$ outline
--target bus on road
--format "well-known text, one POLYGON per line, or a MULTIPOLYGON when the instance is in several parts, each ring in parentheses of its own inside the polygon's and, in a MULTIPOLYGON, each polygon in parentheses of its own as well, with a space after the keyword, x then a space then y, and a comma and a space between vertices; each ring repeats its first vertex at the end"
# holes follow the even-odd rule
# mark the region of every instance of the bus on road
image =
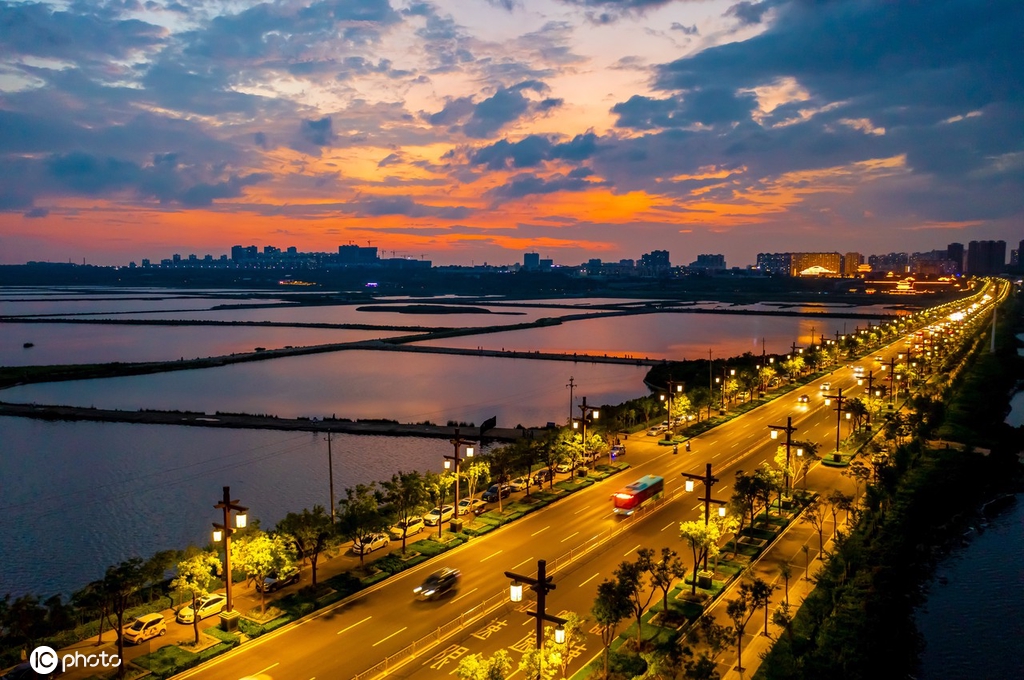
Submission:
POLYGON ((661 496, 663 492, 664 482, 662 477, 651 475, 647 475, 628 485, 618 492, 613 494, 614 510, 616 514, 628 516, 632 514, 650 500, 661 496))

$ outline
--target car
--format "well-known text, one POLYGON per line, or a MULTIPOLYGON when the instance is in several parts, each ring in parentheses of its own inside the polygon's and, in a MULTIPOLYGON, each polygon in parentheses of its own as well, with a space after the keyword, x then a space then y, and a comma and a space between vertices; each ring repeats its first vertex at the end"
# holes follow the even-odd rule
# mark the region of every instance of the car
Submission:
POLYGON ((865 368, 862 366, 858 365, 854 367, 854 371, 855 375, 860 376, 865 372, 865 368))
POLYGON ((424 523, 429 526, 435 526, 451 519, 454 514, 454 506, 450 505, 445 505, 440 507, 436 507, 423 516, 424 523))
POLYGON ((414 517, 409 517, 403 520, 399 520, 389 531, 391 538, 397 540, 420 533, 425 529, 425 523, 422 517, 416 516, 414 517))
POLYGON ((831 383, 827 381, 820 384, 820 391, 826 392, 830 390, 831 388, 831 383))
POLYGON ((355 554, 360 555, 365 555, 388 546, 390 542, 389 536, 384 533, 374 533, 354 541, 352 549, 355 554))
MULTIPOLYGON (((161 613, 152 613, 137 617, 133 622, 123 629, 122 634, 122 638, 126 643, 133 644, 140 644, 152 638, 166 634, 167 630, 165 618, 161 613)), ((219 596, 222 601, 226 601, 223 596, 219 596)))
MULTIPOLYGON (((197 604, 198 619, 201 620, 219 613, 226 607, 226 596, 219 593, 215 593, 200 598, 197 604)), ((195 616, 192 606, 187 606, 177 611, 176 620, 182 624, 192 624, 195 616)))
POLYGON ((533 483, 538 486, 551 481, 555 475, 551 469, 545 468, 535 472, 533 479, 533 483))
POLYGON ((610 457, 613 459, 625 456, 626 454, 626 447, 620 444, 611 447, 610 452, 610 457))
POLYGON ((300 573, 298 569, 292 568, 278 572, 273 572, 269 575, 265 577, 263 581, 256 583, 256 590, 260 592, 271 593, 298 582, 300 577, 300 573))
POLYGON ((648 436, 658 436, 663 431, 659 428, 655 427, 649 429, 646 434, 648 436))
POLYGON ((809 403, 809 396, 805 394, 806 395, 801 395, 798 400, 800 404, 805 404, 809 403))
POLYGON ((885 361, 883 356, 882 355, 878 355, 874 357, 874 360, 877 362, 883 362, 885 361))
POLYGON ((488 510, 487 505, 483 500, 468 498, 460 501, 458 505, 460 516, 469 514, 480 515, 488 510))
POLYGON ((516 492, 525 490, 528 486, 529 476, 523 476, 515 478, 509 484, 511 491, 516 492))
POLYGON ((572 471, 573 467, 572 462, 568 461, 563 461, 558 463, 555 467, 555 471, 559 473, 568 473, 572 471))
POLYGON ((439 598, 456 588, 459 580, 461 577, 461 572, 457 569, 446 567, 430 574, 422 584, 414 589, 414 593, 420 600, 430 600, 439 598))
POLYGON ((499 499, 499 494, 502 499, 509 497, 511 493, 511 488, 507 483, 505 484, 493 484, 483 493, 481 497, 483 501, 490 503, 497 502, 499 499))

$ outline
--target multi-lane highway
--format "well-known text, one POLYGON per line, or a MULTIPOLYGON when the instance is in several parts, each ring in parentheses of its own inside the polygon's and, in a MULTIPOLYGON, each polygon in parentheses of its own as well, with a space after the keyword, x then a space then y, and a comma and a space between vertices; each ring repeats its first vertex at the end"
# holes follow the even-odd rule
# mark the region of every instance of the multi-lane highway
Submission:
MULTIPOLYGON (((732 420, 693 440, 691 451, 676 454, 639 433, 628 440, 628 470, 362 592, 356 599, 333 606, 293 625, 264 636, 179 677, 226 680, 255 676, 277 680, 350 678, 438 628, 509 586, 504 570, 532 573, 539 558, 551 561, 625 521, 631 527, 553 575, 558 589, 548 597, 548 613, 589 611, 599 583, 623 560, 632 559, 637 548, 671 546, 684 557, 689 553, 675 531, 679 522, 697 518, 704 510, 696 495, 677 492, 683 485, 682 472, 702 474, 709 461, 719 482, 712 491, 715 498, 729 499, 737 469, 750 470, 773 458, 780 440, 771 440, 768 425, 784 425, 789 416, 797 430, 793 438, 818 442, 822 453, 829 453, 835 441, 836 411, 825 404, 819 384, 829 380, 833 394, 840 388, 851 397, 862 397, 867 385, 859 386, 852 366, 843 365, 825 377, 732 420), (610 496, 624 484, 649 473, 665 477, 666 495, 677 496, 641 518, 621 518, 613 514, 610 496), (429 573, 442 566, 458 567, 463 575, 458 591, 435 602, 416 602, 412 591, 429 573), (807 394, 808 404, 799 402, 807 394)), ((440 640, 435 648, 408 663, 398 674, 432 678, 450 672, 464 653, 488 653, 503 647, 522 652, 531 645, 534 620, 506 605, 474 622, 454 638, 440 640)), ((855 363, 882 376, 878 355, 887 361, 905 348, 902 339, 855 363)), ((573 665, 591 657, 600 647, 600 640, 591 633, 573 665)), ((523 599, 522 612, 532 606, 523 599)), ((848 422, 842 420, 844 438, 848 422)))

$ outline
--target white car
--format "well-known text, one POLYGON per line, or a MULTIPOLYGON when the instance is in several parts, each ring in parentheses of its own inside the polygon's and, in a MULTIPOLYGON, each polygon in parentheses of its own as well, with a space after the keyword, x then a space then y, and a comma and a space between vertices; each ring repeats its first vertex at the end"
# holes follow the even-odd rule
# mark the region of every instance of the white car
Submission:
POLYGON ((358 555, 365 555, 377 550, 387 547, 390 543, 390 539, 387 534, 381 533, 375 533, 353 543, 353 552, 358 555))
MULTIPOLYGON (((201 598, 197 603, 196 611, 198 612, 198 619, 201 620, 219 613, 226 607, 226 596, 218 593, 214 593, 201 598)), ((187 606, 178 611, 176 619, 179 623, 186 624, 190 624, 194 622, 195 615, 191 606, 187 606)))
POLYGON ((405 536, 407 537, 412 536, 421 532, 425 529, 425 524, 423 518, 417 516, 401 520, 389 530, 390 535, 393 539, 400 540, 405 536))
POLYGON ((461 500, 458 505, 459 515, 462 516, 470 514, 479 515, 488 510, 488 506, 487 503, 479 499, 466 498, 461 500))
POLYGON ((827 381, 820 384, 820 391, 826 392, 830 390, 831 388, 831 383, 827 381))
POLYGON ((509 486, 513 492, 524 491, 527 487, 528 477, 522 476, 514 479, 509 482, 509 486))
POLYGON ((450 505, 445 505, 442 507, 436 507, 422 517, 424 521, 428 526, 436 526, 451 519, 454 514, 454 506, 450 505))

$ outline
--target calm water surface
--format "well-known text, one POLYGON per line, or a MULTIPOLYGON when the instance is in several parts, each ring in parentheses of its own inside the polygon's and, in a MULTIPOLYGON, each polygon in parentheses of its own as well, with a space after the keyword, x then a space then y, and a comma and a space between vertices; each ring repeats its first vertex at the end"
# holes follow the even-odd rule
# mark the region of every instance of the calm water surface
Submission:
MULTIPOLYGON (((0 490, 0 556, 0 594, 34 592, 44 596, 59 592, 67 593, 102 575, 106 565, 134 556, 149 557, 154 551, 208 543, 210 523, 218 518, 213 506, 226 484, 264 527, 272 527, 286 513, 319 504, 329 506, 326 444, 321 434, 81 422, 59 423, 0 417, 0 490)), ((447 440, 335 435, 333 446, 336 497, 348 486, 387 478, 399 469, 439 470, 450 447, 447 440)))
POLYGON ((918 674, 918 680, 963 680, 1020 678, 1024 662, 1024 561, 1024 496, 1018 495, 1016 504, 989 524, 985 533, 974 537, 970 544, 940 566, 936 576, 947 580, 933 583, 925 608, 918 612, 917 623, 927 643, 918 674))

